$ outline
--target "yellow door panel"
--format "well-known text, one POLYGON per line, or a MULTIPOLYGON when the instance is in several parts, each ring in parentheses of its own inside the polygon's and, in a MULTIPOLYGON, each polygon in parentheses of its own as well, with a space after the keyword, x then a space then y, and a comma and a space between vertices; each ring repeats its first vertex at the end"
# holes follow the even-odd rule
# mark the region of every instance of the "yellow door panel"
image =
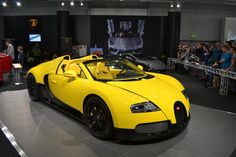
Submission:
POLYGON ((49 87, 53 95, 61 101, 66 104, 82 112, 81 109, 82 109, 83 99, 85 94, 86 88, 86 83, 87 85, 89 80, 81 78, 77 78, 75 79, 63 76, 64 75, 50 75, 49 78, 49 87))

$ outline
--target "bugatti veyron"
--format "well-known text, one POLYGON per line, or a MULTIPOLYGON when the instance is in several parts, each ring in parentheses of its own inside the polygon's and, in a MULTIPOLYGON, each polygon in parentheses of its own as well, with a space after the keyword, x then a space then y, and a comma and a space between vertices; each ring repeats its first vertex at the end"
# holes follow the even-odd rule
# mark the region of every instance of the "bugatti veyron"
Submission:
POLYGON ((102 139, 109 139, 114 135, 118 137, 126 137, 141 138, 148 139, 167 135, 175 132, 178 130, 183 130, 189 121, 190 113, 190 106, 189 99, 184 88, 181 83, 174 78, 167 75, 142 71, 142 66, 136 66, 127 60, 121 59, 106 59, 94 56, 89 56, 77 59, 72 59, 68 56, 63 56, 50 61, 46 62, 30 69, 27 74, 27 82, 29 95, 33 101, 43 100, 58 104, 62 106, 68 106, 81 113, 81 118, 87 126, 89 131, 96 137, 102 139))

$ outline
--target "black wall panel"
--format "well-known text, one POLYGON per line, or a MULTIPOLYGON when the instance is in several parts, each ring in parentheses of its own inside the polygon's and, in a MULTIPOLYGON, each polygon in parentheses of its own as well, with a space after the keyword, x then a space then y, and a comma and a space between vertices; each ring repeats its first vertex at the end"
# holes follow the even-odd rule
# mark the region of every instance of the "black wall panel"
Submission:
MULTIPOLYGON (((72 37, 71 21, 71 17, 69 13, 69 11, 58 11, 57 14, 57 42, 58 40, 57 45, 57 54, 60 55, 65 54, 65 47, 69 47, 66 45, 62 45, 65 44, 64 39, 69 38, 67 37, 72 37)), ((72 51, 68 52, 66 53, 72 53, 70 52, 72 51)), ((72 46, 71 43, 70 45, 72 46)), ((67 50, 69 50, 68 48, 67 50)))
POLYGON ((62 55, 67 54, 71 54, 72 52, 72 38, 70 37, 61 37, 61 51, 62 55))
POLYGON ((59 12, 57 16, 5 16, 3 22, 4 20, 4 34, 5 38, 15 39, 15 45, 23 45, 28 52, 34 44, 29 42, 29 34, 37 33, 42 35, 42 41, 40 44, 42 51, 47 51, 51 56, 56 53, 58 54, 58 48, 61 48, 61 37, 72 37, 72 44, 84 44, 89 46, 87 47, 95 47, 95 45, 104 49, 104 52, 108 52, 108 38, 109 38, 107 26, 107 19, 113 19, 115 27, 119 27, 119 23, 114 21, 131 21, 136 24, 139 19, 145 20, 145 23, 143 39, 144 39, 143 52, 147 54, 159 57, 162 53, 167 56, 173 56, 179 37, 179 24, 180 15, 169 15, 169 17, 165 16, 100 16, 78 15, 69 15, 69 13, 63 13, 59 12), (33 18, 38 19, 38 26, 35 30, 30 28, 29 20, 33 18))
POLYGON ((57 24, 58 30, 57 28, 58 34, 59 36, 64 37, 70 37, 71 35, 71 19, 69 13, 69 11, 58 11, 57 14, 57 24))
POLYGON ((5 16, 4 19, 4 34, 5 38, 8 38, 15 39, 15 44, 16 46, 21 45, 25 48, 25 51, 30 51, 32 47, 33 47, 35 43, 30 43, 29 40, 29 34, 41 34, 42 41, 39 43, 42 51, 45 51, 51 55, 57 52, 57 20, 56 16, 5 16), (38 26, 34 29, 33 30, 30 26, 30 19, 37 19, 38 21, 38 26))
POLYGON ((88 15, 73 15, 72 18, 72 30, 73 44, 77 45, 79 44, 83 45, 87 45, 88 49, 90 46, 90 16, 88 15))
POLYGON ((3 49, 3 46, 1 41, 4 39, 4 27, 3 16, 0 16, 0 53, 3 49))
POLYGON ((168 15, 168 42, 167 42, 169 46, 168 47, 168 54, 166 54, 170 57, 172 57, 176 58, 177 56, 177 52, 179 44, 180 36, 180 27, 181 17, 181 13, 179 12, 169 12, 168 15))
POLYGON ((145 24, 144 39, 144 53, 155 56, 160 57, 161 54, 165 54, 167 50, 165 44, 167 40, 167 28, 166 30, 167 24, 167 17, 147 17, 146 20, 145 24))

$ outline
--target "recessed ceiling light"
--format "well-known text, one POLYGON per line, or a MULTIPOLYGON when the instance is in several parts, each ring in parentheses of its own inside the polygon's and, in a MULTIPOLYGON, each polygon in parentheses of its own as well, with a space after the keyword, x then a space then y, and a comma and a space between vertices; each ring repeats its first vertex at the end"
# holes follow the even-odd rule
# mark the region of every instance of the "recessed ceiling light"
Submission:
POLYGON ((61 2, 61 6, 64 6, 66 4, 63 2, 61 2))
POLYGON ((179 8, 181 7, 180 3, 177 3, 176 7, 179 8))
POLYGON ((81 1, 80 5, 83 6, 83 1, 81 0, 81 1))
POLYGON ((173 2, 172 4, 171 2, 170 7, 173 8, 174 6, 173 2))
POLYGON ((72 6, 74 6, 74 2, 72 0, 70 4, 72 6))
POLYGON ((2 2, 2 6, 5 7, 7 6, 7 3, 6 2, 2 2))
POLYGON ((21 2, 19 1, 16 2, 16 3, 18 7, 21 6, 21 2))

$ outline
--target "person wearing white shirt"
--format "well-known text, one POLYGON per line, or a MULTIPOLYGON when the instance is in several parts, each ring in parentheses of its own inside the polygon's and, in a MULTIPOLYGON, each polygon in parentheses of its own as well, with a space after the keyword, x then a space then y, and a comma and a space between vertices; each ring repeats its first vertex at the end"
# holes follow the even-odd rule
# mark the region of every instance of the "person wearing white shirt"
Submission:
MULTIPOLYGON (((14 47, 11 43, 11 41, 10 40, 6 40, 5 45, 6 43, 7 48, 6 53, 6 55, 11 56, 13 62, 14 60, 15 52, 14 47)), ((14 76, 13 73, 13 68, 12 68, 9 75, 7 76, 11 77, 14 76)))
POLYGON ((7 55, 12 57, 12 60, 14 60, 15 50, 14 51, 14 46, 12 45, 10 40, 6 40, 6 43, 5 41, 7 48, 6 53, 7 55))

